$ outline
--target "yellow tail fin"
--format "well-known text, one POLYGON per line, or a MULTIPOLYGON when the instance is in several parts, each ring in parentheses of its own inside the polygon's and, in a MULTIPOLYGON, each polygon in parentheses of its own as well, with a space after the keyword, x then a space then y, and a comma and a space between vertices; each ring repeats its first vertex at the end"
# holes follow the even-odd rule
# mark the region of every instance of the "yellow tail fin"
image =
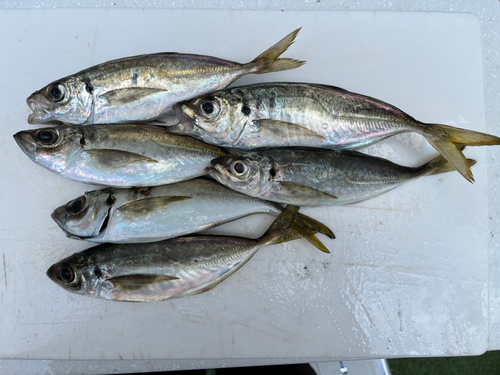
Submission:
POLYGON ((257 64, 258 70, 254 73, 259 74, 281 71, 297 68, 304 64, 306 62, 288 58, 283 58, 279 59, 279 56, 287 50, 294 40, 301 28, 299 28, 288 35, 253 60, 250 64, 257 64))
POLYGON ((322 242, 314 236, 319 232, 324 232, 329 236, 334 234, 324 225, 306 216, 298 214, 299 207, 289 205, 285 209, 278 217, 263 236, 262 241, 269 244, 276 244, 290 241, 301 238, 305 238, 312 244, 320 250, 326 253, 331 253, 322 242))
POLYGON ((500 145, 500 138, 495 136, 479 132, 438 124, 425 124, 422 134, 433 147, 438 151, 450 162, 452 166, 470 182, 474 182, 474 178, 469 163, 457 145, 471 146, 496 145, 500 145))
MULTIPOLYGON (((438 174, 445 173, 456 170, 454 166, 442 155, 440 155, 426 163, 419 168, 424 175, 434 175, 438 174)), ((473 159, 466 159, 468 166, 471 167, 477 163, 477 161, 473 159)), ((457 148, 461 153, 465 147, 464 145, 458 145, 457 148)))

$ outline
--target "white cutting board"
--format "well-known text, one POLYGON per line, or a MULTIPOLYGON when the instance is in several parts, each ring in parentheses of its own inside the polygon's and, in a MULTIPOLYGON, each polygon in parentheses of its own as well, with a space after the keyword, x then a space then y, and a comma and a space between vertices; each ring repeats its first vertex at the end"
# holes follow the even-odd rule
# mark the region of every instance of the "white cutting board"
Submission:
MULTIPOLYGON (((75 359, 121 359, 306 358, 313 360, 480 354, 488 347, 486 163, 484 149, 469 148, 465 154, 480 161, 473 169, 477 181, 473 186, 456 173, 423 178, 372 200, 351 206, 302 210, 329 225, 337 235, 336 241, 322 238, 333 254, 322 254, 303 240, 262 249, 244 268, 210 292, 196 296, 152 304, 108 302, 70 294, 46 278, 45 271, 54 262, 93 245, 67 239, 49 217, 52 210, 92 187, 63 179, 29 161, 10 137, 17 131, 31 127, 25 122, 30 111, 24 101, 28 95, 51 81, 107 60, 138 54, 171 51, 207 54, 242 62, 249 61, 295 28, 304 27, 286 56, 309 61, 303 68, 287 72, 245 77, 238 84, 263 81, 305 81, 336 85, 390 102, 422 121, 449 124, 476 130, 484 129, 482 66, 479 23, 473 15, 427 13, 231 11, 62 9, 7 11, 0 13, 0 65, 2 69, 0 100, 2 138, 0 242, 0 358, 75 359)), ((418 135, 403 135, 372 147, 370 152, 416 166, 436 154, 418 135)), ((222 229, 228 234, 234 228, 239 234, 260 235, 273 218, 261 216, 222 229)))

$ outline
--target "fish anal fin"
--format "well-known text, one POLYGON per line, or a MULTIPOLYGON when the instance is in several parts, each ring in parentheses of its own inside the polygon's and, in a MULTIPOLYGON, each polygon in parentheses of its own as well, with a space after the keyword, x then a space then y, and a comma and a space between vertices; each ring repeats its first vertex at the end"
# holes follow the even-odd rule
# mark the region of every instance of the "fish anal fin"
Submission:
POLYGON ((127 151, 111 149, 92 149, 87 151, 90 155, 90 162, 97 168, 106 171, 112 171, 128 167, 132 164, 145 163, 158 163, 158 161, 149 157, 127 151))
POLYGON ((123 88, 109 91, 104 94, 100 95, 99 97, 106 100, 108 105, 117 107, 125 105, 145 98, 159 93, 169 91, 165 89, 151 88, 132 87, 130 88, 123 88))
POLYGON ((179 277, 164 275, 138 274, 132 274, 134 275, 129 275, 114 277, 107 280, 114 285, 114 288, 119 290, 126 291, 133 291, 148 287, 152 285, 163 283, 168 281, 177 280, 179 277))
POLYGON ((312 138, 321 141, 326 141, 325 137, 303 126, 293 123, 268 119, 261 119, 252 121, 259 127, 259 134, 261 138, 268 139, 278 138, 279 139, 312 138))
POLYGON ((223 281, 225 280, 225 278, 215 283, 209 285, 201 289, 194 293, 192 294, 195 295, 200 294, 211 290, 213 289, 219 284, 223 281))

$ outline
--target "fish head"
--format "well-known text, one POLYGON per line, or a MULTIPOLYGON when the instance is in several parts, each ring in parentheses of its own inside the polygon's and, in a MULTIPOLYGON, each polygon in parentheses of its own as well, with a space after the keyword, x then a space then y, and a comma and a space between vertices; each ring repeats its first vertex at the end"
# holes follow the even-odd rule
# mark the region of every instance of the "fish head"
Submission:
POLYGON ((70 292, 78 294, 86 294, 89 289, 90 284, 92 284, 94 277, 90 273, 93 268, 89 258, 82 253, 76 253, 66 258, 59 262, 54 264, 47 270, 46 274, 51 280, 64 289, 70 292))
POLYGON ((85 142, 83 132, 80 128, 76 128, 68 126, 60 126, 62 127, 44 128, 19 132, 14 135, 14 139, 26 155, 33 161, 55 172, 59 173, 65 170, 67 161, 76 151, 80 150, 85 142))
POLYGON ((109 188, 103 190, 87 192, 83 195, 55 209, 51 216, 60 228, 70 237, 76 237, 81 239, 94 237, 106 229, 111 209, 115 201, 109 188))
POLYGON ((245 106, 240 98, 230 92, 221 91, 197 97, 191 100, 178 103, 174 107, 174 112, 179 120, 179 127, 182 127, 185 133, 205 134, 204 138, 209 137, 216 140, 224 140, 229 138, 238 136, 242 126, 243 126, 248 118, 247 106, 245 106))
POLYGON ((212 166, 207 169, 208 174, 220 183, 234 190, 247 194, 251 192, 257 195, 263 186, 265 175, 263 172, 268 164, 270 163, 267 157, 262 156, 257 153, 249 153, 240 155, 232 154, 217 158, 211 161, 212 166))
POLYGON ((27 103, 33 113, 28 116, 28 123, 33 124, 52 122, 60 122, 77 125, 85 123, 92 113, 93 105, 93 88, 87 80, 74 76, 70 76, 57 81, 53 82, 30 95, 27 99, 27 103))

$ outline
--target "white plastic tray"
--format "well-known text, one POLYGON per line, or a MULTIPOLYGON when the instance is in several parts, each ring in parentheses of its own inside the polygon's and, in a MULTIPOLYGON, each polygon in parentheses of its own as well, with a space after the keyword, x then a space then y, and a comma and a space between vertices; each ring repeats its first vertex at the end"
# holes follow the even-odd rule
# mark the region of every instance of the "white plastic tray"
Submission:
MULTIPOLYGON (((473 186, 456 173, 424 178, 375 199, 352 206, 303 210, 328 224, 338 236, 334 241, 323 239, 333 254, 324 255, 302 241, 262 249, 243 269, 207 294, 155 304, 120 304, 71 295, 52 283, 45 275, 47 267, 65 256, 93 245, 67 239, 49 217, 53 209, 92 187, 63 179, 33 164, 18 148, 10 134, 31 127, 25 122, 29 111, 24 98, 48 82, 100 62, 129 55, 167 51, 208 54, 237 61, 249 61, 293 29, 304 27, 286 56, 309 60, 305 66, 294 71, 242 78, 237 84, 264 81, 305 81, 331 84, 386 100, 422 121, 443 123, 479 130, 484 129, 483 90, 479 24, 475 17, 465 14, 224 11, 140 10, 59 10, 6 11, 0 14, 0 63, 3 69, 0 106, 3 150, 0 232, 3 271, 0 275, 0 358, 76 359, 305 358, 375 358, 395 356, 479 354, 487 349, 488 329, 487 280, 487 218, 485 157, 482 149, 467 149, 466 155, 480 160, 473 170, 477 181, 473 186)), ((405 164, 418 164, 436 154, 418 135, 403 135, 370 148, 371 152, 405 164)), ((221 231, 258 236, 273 219, 268 216, 228 226, 221 231)))

